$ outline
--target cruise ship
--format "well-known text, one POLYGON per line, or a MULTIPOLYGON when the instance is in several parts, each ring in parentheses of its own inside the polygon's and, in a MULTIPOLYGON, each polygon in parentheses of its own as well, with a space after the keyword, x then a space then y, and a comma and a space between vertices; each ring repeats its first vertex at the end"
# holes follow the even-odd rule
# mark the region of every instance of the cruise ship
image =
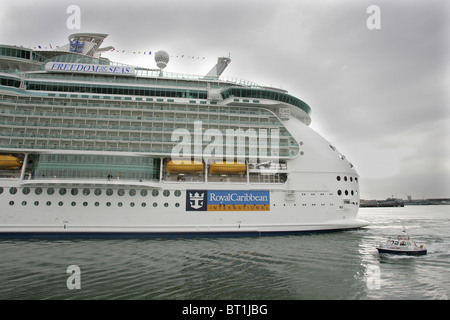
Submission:
POLYGON ((263 86, 244 80, 221 76, 231 61, 230 57, 220 57, 207 75, 193 75, 165 72, 171 56, 163 50, 151 54, 156 64, 153 69, 113 62, 101 55, 115 48, 101 46, 108 34, 92 33, 77 33, 69 36, 67 44, 51 50, 40 50, 0 44, 0 235, 14 237, 122 237, 224 235, 265 235, 329 231, 364 227, 368 222, 357 219, 359 204, 359 177, 353 166, 333 145, 310 128, 311 110, 307 103, 281 89, 263 86))

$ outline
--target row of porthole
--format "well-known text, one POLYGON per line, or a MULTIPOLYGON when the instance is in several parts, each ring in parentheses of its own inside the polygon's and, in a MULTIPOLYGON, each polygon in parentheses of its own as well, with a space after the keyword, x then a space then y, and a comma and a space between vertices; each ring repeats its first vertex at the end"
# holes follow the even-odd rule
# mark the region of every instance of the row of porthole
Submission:
MULTIPOLYGON (((347 176, 345 176, 344 175, 343 180, 346 181, 350 180, 350 182, 353 182, 353 180, 356 182, 358 182, 358 178, 356 176, 355 178, 351 177, 347 178, 347 176)), ((337 176, 336 179, 337 177, 337 181, 341 181, 341 176, 337 176)))
MULTIPOLYGON (((81 204, 85 207, 86 207, 90 204, 89 203, 85 201, 81 204)), ((34 206, 39 206, 41 202, 37 201, 34 201, 34 206)), ((21 205, 25 206, 28 205, 27 201, 22 201, 21 205)), ((64 205, 64 201, 59 201, 58 204, 60 207, 64 205)), ((117 206, 122 208, 123 204, 123 203, 118 201, 117 206)), ((147 203, 142 201, 141 206, 146 208, 147 204, 147 203)), ((74 207, 78 204, 74 201, 72 201, 71 204, 72 207, 74 207)), ((47 200, 46 205, 47 206, 51 206, 52 202, 47 200)), ((10 206, 14 206, 15 202, 11 200, 9 203, 10 206)), ((95 201, 94 206, 98 207, 101 203, 95 201)), ((106 202, 106 206, 109 207, 112 205, 111 202, 106 202)), ((130 206, 130 207, 134 207, 136 203, 132 202, 131 201, 130 206)), ((175 207, 179 208, 180 204, 181 203, 175 203, 175 207)), ((159 205, 155 202, 154 201, 153 206, 153 207, 157 207, 159 205)), ((164 207, 169 207, 169 203, 164 203, 164 207)))
MULTIPOLYGON (((21 190, 24 195, 28 195, 31 191, 30 187, 25 187, 21 190)), ((91 192, 90 188, 85 188, 81 190, 83 195, 88 196, 91 192)), ((43 188, 37 187, 33 192, 37 195, 41 195, 43 192, 43 188)), ((79 190, 77 188, 73 188, 69 190, 71 195, 78 195, 79 190)), ((121 196, 125 196, 125 189, 117 189, 117 195, 121 196)), ((13 195, 17 193, 18 191, 16 187, 9 188, 9 193, 13 195)), ((55 188, 47 188, 47 195, 53 195, 55 192, 55 188)), ((59 195, 65 195, 67 192, 67 188, 59 188, 59 195)), ((98 188, 94 190, 94 194, 99 197, 102 193, 102 190, 98 188)), ((144 189, 140 190, 140 195, 144 197, 148 195, 148 191, 144 189)), ((107 189, 105 192, 106 195, 111 196, 114 194, 113 189, 107 189)), ((136 196, 136 189, 130 189, 128 193, 131 196, 136 196)), ((162 194, 166 197, 170 196, 171 192, 168 190, 164 190, 162 194)), ((159 190, 152 190, 151 194, 155 197, 159 195, 159 190)), ((177 190, 173 192, 175 196, 178 197, 182 194, 180 190, 177 190)), ((0 187, 0 194, 4 193, 4 188, 0 187)))
MULTIPOLYGON (((358 191, 354 191, 352 189, 349 194, 349 191, 347 190, 345 190, 344 193, 347 197, 350 194, 353 196, 353 195, 357 195, 358 193, 358 191)), ((338 190, 337 193, 340 197, 343 193, 342 190, 338 190)))
MULTIPOLYGON (((315 206, 318 204, 313 203, 315 204, 308 204, 302 203, 302 206, 306 206, 311 205, 311 206, 315 206)), ((334 206, 334 204, 332 203, 330 203, 329 206, 334 206)), ((321 206, 325 206, 327 205, 322 203, 321 206)), ((292 205, 297 206, 297 204, 295 203, 292 205)), ((286 206, 285 202, 283 205, 284 206, 286 206)), ((276 206, 276 204, 273 204, 273 206, 276 206)))

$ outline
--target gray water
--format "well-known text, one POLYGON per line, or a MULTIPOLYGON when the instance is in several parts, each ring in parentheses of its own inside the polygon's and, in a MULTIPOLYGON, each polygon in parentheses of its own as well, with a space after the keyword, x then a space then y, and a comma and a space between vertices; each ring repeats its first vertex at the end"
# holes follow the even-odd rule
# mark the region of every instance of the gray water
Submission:
POLYGON ((262 300, 343 299, 347 300, 398 299, 449 299, 450 293, 450 206, 407 206, 403 208, 362 208, 359 217, 373 224, 363 229, 312 235, 257 237, 150 239, 122 239, 52 240, 0 239, 0 299, 66 299, 205 300, 262 300), (380 255, 375 248, 376 244, 388 237, 400 233, 404 226, 414 239, 428 248, 428 255, 419 257, 380 255), (68 266, 78 266, 79 270, 74 273, 68 272, 68 266))

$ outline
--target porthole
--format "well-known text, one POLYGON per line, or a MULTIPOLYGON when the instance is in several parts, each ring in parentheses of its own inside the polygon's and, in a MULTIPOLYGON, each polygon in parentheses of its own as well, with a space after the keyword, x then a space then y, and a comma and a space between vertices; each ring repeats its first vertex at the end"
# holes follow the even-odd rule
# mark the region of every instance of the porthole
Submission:
POLYGON ((135 205, 134 201, 133 203, 132 201, 130 204, 130 207, 134 207, 135 205))
POLYGON ((47 201, 46 204, 47 206, 51 206, 51 201, 47 201))
POLYGON ((109 203, 108 201, 106 204, 107 207, 110 207, 111 205, 110 201, 109 203))
POLYGON ((71 190, 71 194, 75 196, 78 194, 78 189, 76 188, 72 188, 71 190))
POLYGON ((157 196, 159 195, 159 191, 157 190, 152 190, 152 196, 156 197, 157 196))
POLYGON ((65 195, 67 191, 66 190, 65 188, 60 188, 59 191, 60 196, 61 195, 65 195))
POLYGON ((58 206, 63 206, 63 202, 61 201, 59 201, 58 204, 58 206))
POLYGON ((83 191, 83 195, 88 196, 90 193, 90 189, 88 188, 84 188, 83 191))
POLYGON ((76 202, 74 201, 72 201, 71 204, 71 206, 76 206, 76 202))
POLYGON ((341 179, 341 177, 339 176, 337 176, 337 181, 340 181, 341 179))
POLYGON ((99 190, 98 188, 94 190, 94 194, 97 196, 100 196, 102 192, 100 188, 99 190))
POLYGON ((340 190, 338 190, 337 193, 339 196, 342 195, 342 191, 340 190))
POLYGON ((141 205, 142 207, 146 207, 146 203, 144 202, 142 202, 141 205))
POLYGON ((11 187, 9 191, 11 195, 12 194, 13 195, 17 193, 17 188, 15 187, 11 187))
POLYGON ((38 195, 42 194, 42 188, 39 187, 35 189, 35 194, 38 195))
POLYGON ((39 204, 39 201, 35 201, 34 204, 36 206, 40 205, 39 204))
POLYGON ((27 205, 27 202, 26 201, 22 201, 22 205, 25 206, 27 205))
POLYGON ((176 190, 174 193, 175 196, 178 197, 181 195, 181 191, 180 190, 176 190))
POLYGON ((164 207, 168 207, 168 203, 164 203, 164 207))
POLYGON ((350 177, 350 182, 353 182, 353 177, 350 177))
POLYGON ((153 207, 157 207, 157 203, 153 203, 153 207))
POLYGON ((347 181, 347 176, 344 176, 344 181, 347 181))
POLYGON ((2 194, 4 190, 3 187, 0 187, 0 194, 2 194))
POLYGON ((88 202, 84 201, 83 204, 84 207, 88 206, 88 202))
POLYGON ((94 204, 97 208, 99 206, 99 202, 95 202, 94 204))
POLYGON ((119 196, 123 196, 125 193, 126 192, 122 189, 119 189, 117 192, 117 193, 119 196))
POLYGON ((28 195, 30 192, 30 188, 28 187, 26 187, 22 189, 22 193, 25 195, 28 195))
POLYGON ((118 205, 120 207, 122 207, 123 203, 121 202, 119 202, 118 205))
POLYGON ((9 204, 11 206, 15 205, 14 204, 14 201, 10 201, 9 204))
POLYGON ((48 188, 47 191, 48 196, 49 195, 53 195, 54 193, 54 188, 48 188))
POLYGON ((148 192, 148 191, 144 189, 140 191, 141 196, 143 196, 143 197, 147 196, 148 192))
POLYGON ((107 195, 110 196, 113 194, 113 190, 111 189, 107 189, 106 192, 107 195))
POLYGON ((130 189, 129 194, 131 196, 135 196, 136 194, 136 190, 134 189, 130 189))
POLYGON ((348 195, 349 194, 348 191, 349 190, 345 190, 345 195, 348 195))
POLYGON ((164 190, 163 195, 166 197, 170 196, 170 191, 168 190, 164 190))
POLYGON ((179 203, 176 203, 175 206, 176 207, 178 208, 180 205, 179 203))
POLYGON ((354 191, 352 189, 351 193, 352 197, 354 195, 354 191))

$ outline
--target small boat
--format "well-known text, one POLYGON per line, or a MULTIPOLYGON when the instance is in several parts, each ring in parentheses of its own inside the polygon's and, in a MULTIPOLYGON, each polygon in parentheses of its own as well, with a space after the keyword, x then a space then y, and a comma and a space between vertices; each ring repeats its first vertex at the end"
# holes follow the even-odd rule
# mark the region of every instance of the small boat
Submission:
POLYGON ((427 254, 427 249, 422 245, 418 245, 407 235, 404 229, 402 233, 395 238, 388 237, 385 243, 378 245, 377 249, 379 253, 386 253, 402 255, 423 255, 427 254))

